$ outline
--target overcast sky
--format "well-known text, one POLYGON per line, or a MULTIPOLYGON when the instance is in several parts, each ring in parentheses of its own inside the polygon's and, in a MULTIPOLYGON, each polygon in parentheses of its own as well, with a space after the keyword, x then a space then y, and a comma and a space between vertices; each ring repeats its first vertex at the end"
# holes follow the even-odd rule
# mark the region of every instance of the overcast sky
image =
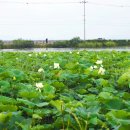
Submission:
MULTIPOLYGON (((80 0, 0 0, 0 39, 5 40, 9 40, 21 38, 26 39, 32 39, 43 40, 47 38, 50 39, 70 39, 77 36, 81 37, 83 40, 83 4, 79 3, 61 3, 64 2, 80 2, 80 0)), ((86 4, 86 38, 89 39, 101 38, 110 39, 130 39, 130 6, 130 0, 87 0, 91 3, 86 4), (121 7, 116 7, 116 5, 123 5, 127 6, 123 8, 121 7)))

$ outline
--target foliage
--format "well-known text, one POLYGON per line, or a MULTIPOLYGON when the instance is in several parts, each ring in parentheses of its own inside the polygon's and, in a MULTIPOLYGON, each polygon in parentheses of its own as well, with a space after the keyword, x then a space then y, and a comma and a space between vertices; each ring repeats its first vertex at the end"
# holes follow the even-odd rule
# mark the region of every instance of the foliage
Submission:
POLYGON ((80 42, 82 42, 82 40, 78 37, 74 37, 74 38, 70 40, 58 41, 57 41, 52 44, 48 44, 47 47, 61 48, 66 48, 77 47, 80 42))
POLYGON ((56 52, 40 53, 31 52, 33 53, 5 52, 1 52, 0 55, 0 124, 0 130, 61 130, 59 129, 68 130, 95 130, 99 129, 104 130, 129 130, 130 126, 130 78, 129 74, 130 64, 130 52, 118 52, 114 51, 110 52, 102 52, 74 51, 72 52, 56 52), (57 68, 53 67, 55 62, 60 66, 57 68), (99 74, 101 67, 104 72, 99 74))
POLYGON ((25 40, 20 39, 16 40, 13 40, 13 44, 12 45, 13 47, 18 49, 25 48, 33 48, 34 46, 34 42, 30 40, 25 40))
POLYGON ((97 40, 99 39, 95 40, 89 40, 83 41, 78 37, 76 37, 72 39, 67 41, 57 41, 52 44, 48 44, 47 46, 49 47, 60 48, 67 48, 71 47, 74 48, 72 47, 85 48, 100 48, 113 47, 128 46, 130 46, 130 41, 128 40, 97 40))
POLYGON ((75 37, 69 40, 58 40, 54 42, 50 42, 47 44, 46 44, 43 42, 35 43, 34 45, 34 41, 28 40, 21 40, 23 39, 14 40, 9 43, 4 43, 3 45, 3 41, 0 41, 0 49, 15 49, 32 48, 48 48, 46 47, 51 48, 101 48, 118 47, 129 47, 130 45, 130 40, 108 40, 100 39, 102 40, 97 39, 93 40, 88 40, 84 41, 82 40, 78 37, 75 37))
POLYGON ((103 44, 100 42, 83 42, 79 44, 78 47, 83 48, 98 48, 103 47, 103 44))
POLYGON ((119 77, 118 81, 117 81, 120 88, 124 87, 128 88, 129 87, 130 88, 129 84, 130 86, 130 71, 129 71, 125 73, 119 77))
POLYGON ((0 49, 2 49, 4 44, 4 43, 1 39, 0 41, 0 49))
POLYGON ((67 41, 57 41, 52 44, 48 44, 45 46, 49 47, 60 48, 65 48, 69 47, 69 41, 65 40, 67 41))
POLYGON ((77 46, 77 44, 78 44, 83 41, 79 38, 81 37, 76 37, 70 40, 70 46, 73 46, 71 47, 75 46, 74 47, 77 46))
POLYGON ((104 46, 109 47, 116 47, 116 45, 117 47, 116 42, 112 41, 108 41, 104 43, 104 46))

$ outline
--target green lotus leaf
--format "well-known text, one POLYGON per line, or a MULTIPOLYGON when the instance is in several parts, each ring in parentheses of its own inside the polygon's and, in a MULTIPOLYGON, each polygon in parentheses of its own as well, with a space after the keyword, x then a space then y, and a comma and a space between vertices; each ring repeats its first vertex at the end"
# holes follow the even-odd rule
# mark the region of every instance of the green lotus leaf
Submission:
POLYGON ((130 82, 130 71, 127 72, 120 76, 117 82, 118 82, 118 86, 119 88, 123 88, 127 87, 128 89, 130 82))
POLYGON ((6 120, 7 116, 6 114, 2 113, 0 113, 0 122, 2 122, 2 123, 6 120))
POLYGON ((124 125, 126 126, 122 125, 118 127, 120 128, 117 130, 129 130, 130 126, 130 125, 124 125))
POLYGON ((62 91, 60 90, 64 90, 65 86, 63 82, 54 81, 56 82, 52 83, 52 84, 56 89, 57 90, 62 91))
POLYGON ((27 108, 22 106, 20 107, 22 110, 22 112, 24 112, 28 114, 28 116, 32 116, 33 112, 34 113, 33 109, 29 108, 27 108))
POLYGON ((49 103, 47 102, 42 102, 44 103, 39 103, 35 105, 38 107, 44 107, 49 105, 49 103))
POLYGON ((106 108, 111 110, 112 109, 121 110, 122 109, 126 109, 126 105, 125 104, 122 100, 118 99, 113 99, 115 98, 111 99, 106 102, 104 103, 106 104, 104 104, 106 108))
POLYGON ((44 130, 45 127, 42 125, 39 125, 35 126, 29 129, 32 130, 44 130))
POLYGON ((18 94, 19 97, 30 99, 39 98, 39 96, 38 92, 34 91, 28 91, 25 89, 18 92, 18 94))
POLYGON ((123 126, 121 127, 125 126, 130 125, 130 112, 127 112, 123 110, 121 110, 113 111, 115 110, 111 111, 110 112, 106 114, 106 118, 109 123, 113 126, 123 126))
POLYGON ((12 105, 17 103, 15 99, 4 96, 0 96, 0 103, 5 104, 11 104, 12 105))
POLYGON ((17 103, 20 104, 25 105, 30 107, 34 107, 36 104, 28 100, 17 98, 17 103))
POLYGON ((5 70, 6 71, 2 71, 0 74, 0 79, 3 80, 9 78, 10 78, 10 74, 9 71, 5 70))
POLYGON ((117 92, 118 94, 118 91, 112 87, 104 87, 102 90, 102 91, 112 93, 116 94, 117 92))
POLYGON ((109 85, 109 84, 108 80, 105 80, 101 78, 97 80, 95 80, 95 82, 97 87, 101 86, 102 87, 108 87, 109 85))
POLYGON ((0 67, 0 74, 4 72, 5 70, 5 68, 4 67, 0 67))
POLYGON ((56 101, 53 100, 49 103, 53 106, 56 107, 58 111, 62 111, 64 103, 62 100, 54 100, 56 101))
POLYGON ((76 114, 81 117, 85 119, 87 119, 88 115, 89 115, 86 108, 82 107, 78 107, 77 109, 76 107, 76 114))
POLYGON ((3 93, 9 93, 11 91, 11 87, 9 82, 7 81, 1 80, 0 83, 0 92, 3 93))
POLYGON ((6 112, 10 112, 17 111, 18 107, 17 109, 17 106, 11 105, 6 105, 0 104, 0 111, 3 112, 3 111, 6 112))
POLYGON ((38 115, 39 114, 34 114, 33 113, 32 118, 37 119, 41 119, 43 118, 38 115))
POLYGON ((94 117, 90 119, 89 122, 90 124, 97 125, 98 123, 98 118, 96 117, 94 117))
POLYGON ((47 86, 46 84, 43 88, 43 96, 46 98, 44 99, 50 100, 54 98, 55 97, 55 93, 56 89, 52 86, 47 84, 47 86))
POLYGON ((108 100, 113 98, 112 94, 108 92, 101 92, 100 94, 99 92, 99 97, 103 99, 108 100))
POLYGON ((8 122, 11 117, 12 117, 12 113, 0 113, 0 123, 4 123, 8 122))
POLYGON ((17 70, 13 69, 11 70, 10 71, 10 75, 13 79, 13 77, 17 78, 15 79, 20 81, 22 80, 25 80, 26 78, 26 74, 25 76, 24 72, 17 70))
POLYGON ((52 115, 53 111, 54 110, 46 108, 42 108, 40 109, 36 109, 35 108, 34 113, 40 115, 38 116, 44 117, 44 118, 49 116, 52 115))
POLYGON ((99 104, 99 100, 98 102, 96 95, 91 95, 93 94, 89 95, 91 94, 88 95, 83 98, 85 99, 83 99, 87 106, 97 106, 99 104))
POLYGON ((24 121, 18 122, 16 120, 15 124, 21 128, 23 130, 29 130, 31 126, 32 121, 33 120, 29 118, 27 119, 22 120, 24 121))
POLYGON ((54 87, 49 85, 45 85, 43 88, 44 92, 44 94, 55 94, 55 88, 54 87))

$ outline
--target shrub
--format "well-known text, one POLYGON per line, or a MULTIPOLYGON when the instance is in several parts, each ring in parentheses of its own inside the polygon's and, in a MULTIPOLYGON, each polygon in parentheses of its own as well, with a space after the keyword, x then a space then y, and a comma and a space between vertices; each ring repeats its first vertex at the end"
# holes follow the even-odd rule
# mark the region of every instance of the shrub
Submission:
POLYGON ((117 46, 115 42, 113 41, 106 41, 108 42, 104 42, 104 46, 107 47, 113 47, 117 46))
POLYGON ((74 38, 69 41, 70 45, 70 47, 77 47, 80 42, 81 44, 82 40, 79 38, 81 37, 76 37, 74 38))
POLYGON ((93 42, 89 41, 91 42, 83 42, 78 45, 78 47, 83 48, 95 48, 102 47, 104 45, 100 42, 93 42))
POLYGON ((101 42, 96 42, 96 47, 101 48, 99 47, 103 47, 103 43, 101 42))
POLYGON ((4 42, 1 40, 0 41, 0 49, 3 49, 4 42))
POLYGON ((34 42, 30 40, 26 40, 18 39, 19 40, 14 40, 12 45, 13 45, 14 48, 19 48, 17 49, 26 48, 33 48, 34 46, 34 42))
POLYGON ((66 39, 65 41, 57 41, 52 44, 47 44, 46 47, 61 48, 64 48, 69 47, 69 43, 66 39))
POLYGON ((48 44, 47 47, 61 48, 65 48, 74 47, 78 47, 78 44, 83 41, 78 37, 76 37, 70 40, 58 41, 57 41, 52 44, 48 44))

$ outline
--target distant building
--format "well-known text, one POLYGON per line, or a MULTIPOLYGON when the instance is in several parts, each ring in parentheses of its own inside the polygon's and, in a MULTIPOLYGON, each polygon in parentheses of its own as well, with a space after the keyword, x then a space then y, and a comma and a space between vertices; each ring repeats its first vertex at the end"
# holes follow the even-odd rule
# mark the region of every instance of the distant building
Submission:
POLYGON ((105 40, 105 38, 99 38, 96 40, 105 40))

